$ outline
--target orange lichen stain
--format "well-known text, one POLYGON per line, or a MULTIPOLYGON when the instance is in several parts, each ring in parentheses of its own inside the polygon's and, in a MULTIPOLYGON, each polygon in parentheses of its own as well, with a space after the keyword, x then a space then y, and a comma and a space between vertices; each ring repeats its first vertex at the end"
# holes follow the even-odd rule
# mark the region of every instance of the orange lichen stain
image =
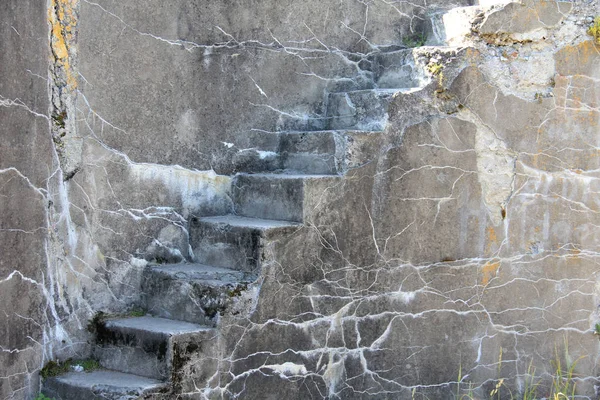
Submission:
POLYGON ((75 89, 78 84, 71 67, 69 49, 69 42, 73 40, 73 35, 77 22, 76 14, 74 10, 78 0, 51 0, 50 8, 48 10, 48 20, 51 26, 51 44, 52 52, 54 56, 56 64, 64 69, 66 76, 67 86, 71 89, 75 89))
POLYGON ((497 240, 497 235, 494 228, 493 227, 489 227, 487 230, 488 236, 488 240, 493 243, 497 243, 498 239, 497 240))
POLYGON ((498 242, 498 240, 496 232, 494 228, 490 226, 490 227, 487 228, 487 244, 486 249, 488 253, 491 251, 495 244, 496 246, 498 242))
POLYGON ((496 263, 488 262, 483 266, 482 271, 481 270, 482 274, 481 284, 484 286, 488 285, 489 281, 494 277, 496 276, 500 267, 500 262, 494 262, 496 263))
POLYGON ((588 64, 592 61, 594 57, 598 57, 599 53, 593 41, 589 40, 581 43, 575 46, 565 46, 559 53, 560 56, 562 56, 562 61, 567 65, 575 66, 580 67, 588 64))
POLYGON ((467 59, 470 66, 476 66, 480 65, 481 62, 480 57, 481 53, 477 50, 473 48, 469 48, 465 51, 466 59, 467 59))

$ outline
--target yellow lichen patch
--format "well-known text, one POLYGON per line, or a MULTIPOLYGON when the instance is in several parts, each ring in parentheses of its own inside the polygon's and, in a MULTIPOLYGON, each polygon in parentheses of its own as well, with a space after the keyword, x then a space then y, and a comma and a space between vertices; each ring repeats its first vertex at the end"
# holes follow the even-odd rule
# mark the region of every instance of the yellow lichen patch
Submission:
POLYGON ((481 273, 482 274, 481 281, 482 286, 486 286, 492 278, 496 276, 501 264, 499 263, 501 262, 487 262, 483 267, 481 273))
POLYGON ((75 9, 78 0, 51 0, 50 7, 48 11, 48 20, 51 26, 51 47, 55 62, 58 68, 62 68, 66 76, 66 83, 69 89, 75 89, 77 85, 77 81, 72 70, 71 55, 69 50, 73 36, 77 23, 77 19, 75 9))

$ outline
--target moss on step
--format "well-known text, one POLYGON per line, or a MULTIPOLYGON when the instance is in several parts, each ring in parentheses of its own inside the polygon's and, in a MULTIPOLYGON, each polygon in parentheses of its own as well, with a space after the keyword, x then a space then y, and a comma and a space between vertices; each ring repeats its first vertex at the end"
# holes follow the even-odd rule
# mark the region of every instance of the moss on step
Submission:
POLYGON ((97 360, 92 359, 80 360, 74 360, 70 358, 64 361, 56 360, 51 360, 42 368, 40 372, 40 376, 44 379, 51 377, 57 376, 66 373, 71 372, 77 367, 81 367, 84 372, 89 372, 101 369, 101 367, 97 360))

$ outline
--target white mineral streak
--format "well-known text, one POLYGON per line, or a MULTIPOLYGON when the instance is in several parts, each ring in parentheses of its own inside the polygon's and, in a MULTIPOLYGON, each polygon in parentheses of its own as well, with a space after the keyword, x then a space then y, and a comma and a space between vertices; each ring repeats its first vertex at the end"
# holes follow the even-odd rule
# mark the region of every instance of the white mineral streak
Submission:
POLYGON ((286 362, 282 364, 274 364, 264 365, 264 368, 273 370, 277 373, 283 378, 291 376, 295 376, 306 375, 308 372, 304 364, 297 364, 290 362, 286 362))

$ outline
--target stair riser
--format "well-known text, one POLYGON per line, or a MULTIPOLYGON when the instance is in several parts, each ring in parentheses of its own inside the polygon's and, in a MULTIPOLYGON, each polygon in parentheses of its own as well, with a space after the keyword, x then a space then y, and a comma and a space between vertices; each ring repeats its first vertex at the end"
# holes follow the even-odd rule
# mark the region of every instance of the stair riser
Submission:
POLYGON ((279 179, 268 177, 249 175, 239 175, 232 181, 232 191, 235 213, 238 215, 250 217, 298 222, 302 222, 303 216, 304 181, 301 179, 279 179))
POLYGON ((270 151, 244 151, 235 155, 232 160, 234 167, 234 171, 255 172, 268 172, 277 170, 282 168, 282 161, 280 156, 278 153, 270 151))
POLYGON ((262 245, 261 240, 261 232, 258 230, 235 227, 223 226, 217 226, 199 221, 195 223, 192 219, 190 230, 190 242, 195 254, 197 261, 204 264, 233 269, 252 273, 259 269, 259 262, 262 245))
POLYGON ((394 97, 393 92, 363 91, 365 92, 335 93, 329 94, 329 103, 327 112, 329 123, 329 129, 352 129, 370 131, 383 131, 386 126, 388 118, 388 107, 394 97))
POLYGON ((43 394, 52 399, 57 400, 85 399, 94 400, 111 400, 116 398, 107 397, 105 393, 96 393, 88 388, 83 388, 65 384, 52 379, 44 383, 43 394))
POLYGON ((260 270, 261 260, 264 256, 263 250, 266 243, 281 236, 295 231, 298 227, 281 227, 264 231, 258 228, 241 226, 234 226, 224 223, 210 223, 197 218, 192 218, 190 224, 190 244, 199 263, 232 269, 252 274, 256 274, 260 270))
POLYGON ((168 377, 170 365, 170 358, 171 338, 163 334, 148 332, 141 332, 124 328, 113 330, 100 323, 97 328, 97 345, 93 354, 103 367, 122 372, 158 379, 164 379, 168 377))
POLYGON ((232 302, 236 295, 247 288, 247 283, 226 284, 211 286, 205 283, 175 279, 156 273, 145 275, 142 284, 144 308, 152 315, 164 318, 179 320, 211 326, 216 325, 216 315, 224 312, 232 302))
POLYGON ((373 64, 375 79, 378 88, 407 88, 420 86, 423 78, 423 72, 415 65, 415 61, 412 49, 408 49, 394 52, 376 54, 373 58, 373 64))
POLYGON ((111 321, 97 323, 96 328, 96 338, 97 342, 94 351, 94 356, 103 367, 116 371, 161 380, 169 379, 180 367, 178 363, 174 363, 172 349, 180 343, 188 342, 194 343, 197 348, 209 348, 216 338, 213 330, 207 329, 199 332, 170 334, 121 326, 117 327, 111 326, 111 321))
POLYGON ((287 170, 310 174, 337 174, 342 172, 341 166, 343 153, 344 141, 343 136, 333 131, 327 132, 301 133, 289 133, 281 135, 280 148, 282 167, 287 170))
POLYGON ((94 350, 94 356, 104 368, 121 372, 157 379, 168 379, 170 370, 170 364, 167 360, 168 356, 158 357, 154 352, 148 352, 144 349, 125 346, 114 346, 107 345, 103 346, 97 346, 94 350))

